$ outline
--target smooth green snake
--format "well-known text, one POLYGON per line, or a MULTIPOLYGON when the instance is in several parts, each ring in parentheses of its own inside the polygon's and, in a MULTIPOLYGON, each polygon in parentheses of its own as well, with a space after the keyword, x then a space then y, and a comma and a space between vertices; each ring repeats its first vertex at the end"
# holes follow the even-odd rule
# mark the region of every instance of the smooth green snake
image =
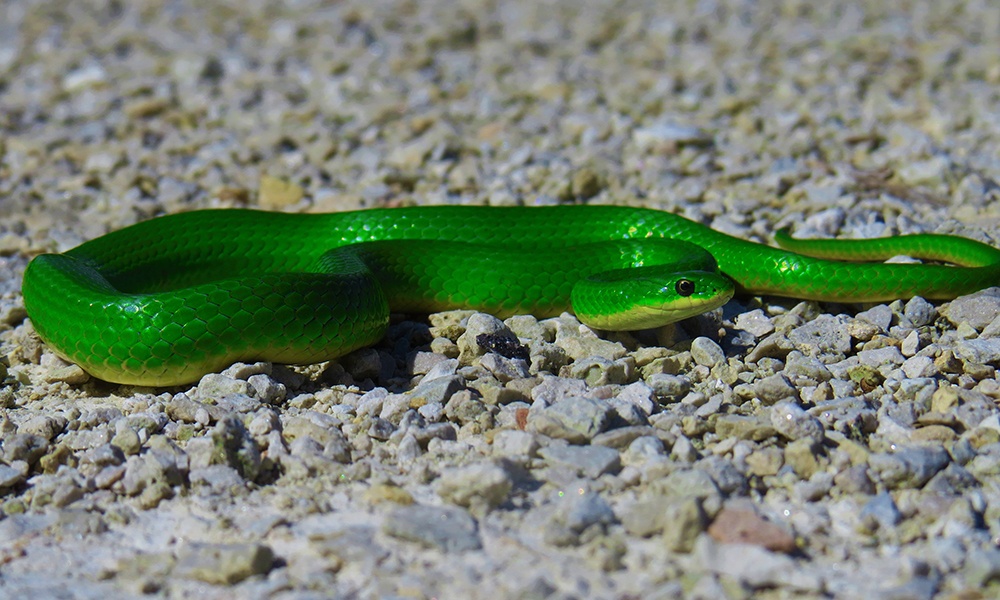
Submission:
POLYGON ((883 301, 916 296, 945 300, 993 285, 1000 280, 1000 250, 967 238, 927 234, 865 240, 795 240, 782 231, 774 237, 783 250, 739 239, 670 213, 642 208, 588 205, 502 208, 446 206, 379 209, 323 214, 293 214, 237 210, 194 211, 149 220, 102 236, 64 253, 37 255, 25 271, 22 290, 26 309, 38 334, 54 351, 99 378, 118 383, 161 386, 188 383, 237 361, 264 360, 282 363, 310 363, 335 358, 378 341, 384 334, 391 312, 418 313, 468 307, 503 317, 523 312, 546 318, 572 309, 583 322, 600 329, 640 329, 667 324, 723 305, 735 292, 843 302, 883 301), (899 254, 960 265, 841 262, 883 260, 899 254))

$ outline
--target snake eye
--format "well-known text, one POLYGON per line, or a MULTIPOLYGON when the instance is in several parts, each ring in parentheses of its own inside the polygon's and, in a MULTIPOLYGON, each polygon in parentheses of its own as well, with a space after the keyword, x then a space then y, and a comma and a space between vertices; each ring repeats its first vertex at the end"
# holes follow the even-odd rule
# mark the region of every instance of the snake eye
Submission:
POLYGON ((695 284, 691 280, 685 279, 681 279, 676 282, 675 289, 678 294, 683 297, 687 297, 692 295, 695 290, 695 284))

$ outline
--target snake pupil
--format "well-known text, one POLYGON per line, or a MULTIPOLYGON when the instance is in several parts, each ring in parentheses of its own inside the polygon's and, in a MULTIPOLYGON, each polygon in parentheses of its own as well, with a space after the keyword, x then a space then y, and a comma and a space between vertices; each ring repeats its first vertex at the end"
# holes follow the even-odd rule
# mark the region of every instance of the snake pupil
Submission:
POLYGON ((685 279, 681 279, 677 281, 675 288, 677 293, 681 296, 686 297, 690 296, 694 293, 695 289, 695 285, 691 280, 685 279))

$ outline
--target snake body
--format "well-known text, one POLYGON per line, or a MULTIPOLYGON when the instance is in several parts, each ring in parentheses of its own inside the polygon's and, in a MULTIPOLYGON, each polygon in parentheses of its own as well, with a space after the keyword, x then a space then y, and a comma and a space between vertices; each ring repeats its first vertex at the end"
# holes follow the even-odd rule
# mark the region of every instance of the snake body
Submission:
POLYGON ((44 254, 33 259, 25 272, 22 290, 27 313, 41 338, 57 353, 97 377, 113 382, 146 385, 185 384, 238 360, 308 363, 334 358, 378 341, 384 333, 390 312, 425 312, 468 307, 503 316, 524 312, 547 317, 573 308, 584 322, 603 329, 637 329, 671 322, 724 304, 735 291, 841 302, 882 301, 915 296, 945 300, 996 284, 1000 278, 1000 250, 966 238, 930 234, 854 241, 795 240, 782 231, 775 236, 782 249, 744 241, 667 212, 631 207, 579 206, 489 208, 448 206, 381 209, 325 214, 291 214, 238 210, 204 210, 156 218, 102 236, 62 254, 44 254), (835 259, 875 261, 902 254, 960 265, 860 263, 835 259))

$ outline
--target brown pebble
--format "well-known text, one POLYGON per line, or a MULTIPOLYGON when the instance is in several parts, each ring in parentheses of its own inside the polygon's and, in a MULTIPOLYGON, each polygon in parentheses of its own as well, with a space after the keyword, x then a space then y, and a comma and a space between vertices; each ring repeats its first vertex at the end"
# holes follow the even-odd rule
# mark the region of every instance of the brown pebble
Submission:
POLYGON ((795 537, 785 528, 769 521, 750 509, 725 507, 719 512, 707 530, 710 536, 717 541, 723 543, 740 543, 756 545, 775 552, 790 553, 796 550, 795 537))

